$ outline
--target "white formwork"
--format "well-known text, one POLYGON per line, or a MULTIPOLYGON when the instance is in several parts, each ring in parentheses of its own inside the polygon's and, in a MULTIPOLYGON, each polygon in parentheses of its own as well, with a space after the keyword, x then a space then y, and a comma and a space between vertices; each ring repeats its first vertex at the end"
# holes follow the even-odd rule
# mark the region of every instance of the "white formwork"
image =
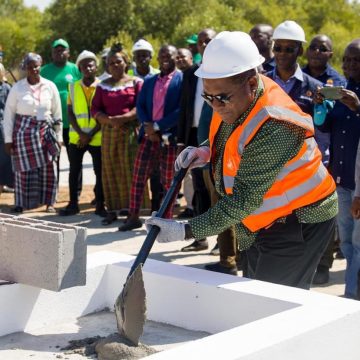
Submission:
MULTIPOLYGON (((147 297, 148 319, 181 327, 186 329, 203 331, 214 334, 150 356, 149 359, 224 359, 269 360, 338 359, 359 360, 360 322, 360 302, 292 288, 161 262, 148 259, 143 271, 147 297)), ((109 252, 99 252, 88 257, 87 285, 63 290, 58 293, 18 284, 0 287, 0 336, 18 331, 29 331, 51 324, 67 321, 75 321, 79 317, 107 307, 112 308, 116 298, 119 294, 133 260, 132 256, 109 252)))

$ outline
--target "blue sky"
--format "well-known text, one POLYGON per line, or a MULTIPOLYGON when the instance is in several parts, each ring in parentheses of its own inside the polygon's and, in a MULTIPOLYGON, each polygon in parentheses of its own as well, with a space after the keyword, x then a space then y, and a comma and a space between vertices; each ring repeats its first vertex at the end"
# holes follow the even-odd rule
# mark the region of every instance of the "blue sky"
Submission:
POLYGON ((36 5, 40 10, 44 10, 44 8, 48 6, 53 0, 24 0, 24 4, 27 6, 31 6, 36 5))

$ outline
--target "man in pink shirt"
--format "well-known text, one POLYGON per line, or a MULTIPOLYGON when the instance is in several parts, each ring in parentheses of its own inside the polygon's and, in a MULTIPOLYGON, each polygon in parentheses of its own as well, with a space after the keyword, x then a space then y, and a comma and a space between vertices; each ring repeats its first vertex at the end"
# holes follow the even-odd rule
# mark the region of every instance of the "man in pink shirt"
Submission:
MULTIPOLYGON (((158 60, 160 68, 160 74, 153 75, 145 80, 137 101, 137 116, 141 124, 139 135, 139 146, 136 157, 134 166, 130 202, 129 216, 123 225, 119 227, 119 231, 126 231, 142 227, 142 223, 139 217, 139 213, 146 184, 154 168, 159 166, 161 184, 166 192, 169 188, 174 175, 174 163, 176 156, 176 141, 177 125, 180 108, 180 99, 182 83, 182 73, 175 68, 175 59, 177 51, 175 47, 171 45, 163 45, 159 51, 158 56, 158 60)), ((172 208, 165 216, 172 217, 172 208)))

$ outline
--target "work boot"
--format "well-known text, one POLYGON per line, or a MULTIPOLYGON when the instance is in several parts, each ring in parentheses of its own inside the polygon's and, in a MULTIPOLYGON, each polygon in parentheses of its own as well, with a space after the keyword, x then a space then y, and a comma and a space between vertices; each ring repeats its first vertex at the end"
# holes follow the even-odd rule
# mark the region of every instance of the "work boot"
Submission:
POLYGON ((77 214, 80 212, 78 205, 73 203, 69 203, 65 208, 59 210, 59 215, 62 216, 69 216, 77 214))
POLYGON ((191 244, 184 247, 180 250, 183 252, 200 251, 209 249, 208 248, 208 244, 207 239, 203 239, 199 240, 196 240, 192 243, 191 244))
POLYGON ((236 276, 238 270, 236 266, 230 267, 226 267, 220 264, 220 262, 216 262, 218 263, 207 264, 203 267, 207 270, 222 273, 227 274, 234 275, 236 276))
POLYGON ((315 275, 312 282, 313 285, 323 285, 328 283, 329 281, 329 268, 325 266, 319 265, 317 268, 315 275))

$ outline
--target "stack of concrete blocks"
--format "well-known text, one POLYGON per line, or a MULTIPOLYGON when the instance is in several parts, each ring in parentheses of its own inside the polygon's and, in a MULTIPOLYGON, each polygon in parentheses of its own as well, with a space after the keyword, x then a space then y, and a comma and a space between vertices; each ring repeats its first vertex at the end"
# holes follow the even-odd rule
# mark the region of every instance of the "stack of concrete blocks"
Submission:
POLYGON ((82 286, 86 284, 86 228, 10 215, 0 214, 0 279, 7 281, 19 283, 54 291, 58 291, 75 286, 82 286))

